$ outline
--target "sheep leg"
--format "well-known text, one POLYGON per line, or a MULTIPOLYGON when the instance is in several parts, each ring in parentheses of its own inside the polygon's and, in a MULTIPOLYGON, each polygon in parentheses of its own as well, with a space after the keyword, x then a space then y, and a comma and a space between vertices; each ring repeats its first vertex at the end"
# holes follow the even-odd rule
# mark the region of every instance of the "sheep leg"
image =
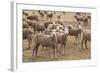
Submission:
POLYGON ((51 50, 47 47, 46 46, 47 50, 48 53, 46 54, 50 55, 48 56, 51 57, 50 52, 51 50))
POLYGON ((37 56, 38 49, 38 45, 35 52, 35 56, 37 56))
MULTIPOLYGON (((78 41, 78 36, 75 36, 76 42, 79 42, 78 41)), ((75 44, 77 45, 78 43, 75 44)))
POLYGON ((28 49, 32 48, 31 47, 32 39, 30 34, 28 37, 28 42, 29 46, 28 49))
POLYGON ((82 38, 81 43, 81 49, 83 49, 83 46, 84 38, 82 38))
POLYGON ((56 58, 56 50, 57 49, 53 48, 53 57, 56 58))
POLYGON ((57 54, 56 56, 57 52, 57 48, 53 49, 55 50, 55 58, 57 58, 57 54))
POLYGON ((85 45, 86 49, 88 49, 87 46, 87 38, 85 41, 85 45))
POLYGON ((50 58, 51 56, 51 49, 48 49, 48 52, 50 58))
POLYGON ((53 54, 54 54, 52 47, 50 50, 51 55, 50 53, 51 57, 51 60, 53 58, 53 54))
POLYGON ((64 56, 65 54, 65 46, 64 44, 63 48, 64 56))
POLYGON ((37 56, 36 55, 35 53, 36 49, 36 44, 33 49, 32 57, 32 61, 33 61, 33 57, 37 56))
POLYGON ((62 53, 64 56, 65 52, 64 45, 62 45, 62 53))
POLYGON ((32 57, 32 62, 33 60, 34 55, 35 57, 35 52, 34 54, 35 49, 33 47, 32 57))
POLYGON ((36 46, 34 46, 32 56, 35 56, 36 46))
POLYGON ((53 47, 52 49, 53 55, 52 53, 54 59, 55 55, 55 49, 53 47))
POLYGON ((81 34, 80 32, 79 37, 79 44, 82 42, 80 40, 82 35, 81 34))
POLYGON ((33 48, 32 58, 34 55, 35 57, 35 49, 33 48))
POLYGON ((49 48, 48 51, 49 57, 51 57, 49 48))
POLYGON ((32 48, 31 47, 31 39, 27 40, 29 41, 29 48, 28 49, 32 48))
POLYGON ((35 45, 33 49, 33 56, 37 56, 37 53, 39 45, 35 45))

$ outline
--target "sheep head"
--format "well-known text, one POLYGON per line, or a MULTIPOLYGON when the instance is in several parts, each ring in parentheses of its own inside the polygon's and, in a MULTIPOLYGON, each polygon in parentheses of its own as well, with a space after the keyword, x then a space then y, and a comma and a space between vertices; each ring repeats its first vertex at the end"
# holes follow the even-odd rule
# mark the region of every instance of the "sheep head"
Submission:
POLYGON ((70 30, 73 28, 72 25, 69 25, 68 28, 70 30))

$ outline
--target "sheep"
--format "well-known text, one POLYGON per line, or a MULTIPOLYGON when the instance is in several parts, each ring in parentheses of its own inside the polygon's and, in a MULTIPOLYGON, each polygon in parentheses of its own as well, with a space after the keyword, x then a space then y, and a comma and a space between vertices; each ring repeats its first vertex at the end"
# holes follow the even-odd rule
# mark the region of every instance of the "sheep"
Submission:
POLYGON ((83 48, 83 44, 85 44, 85 48, 88 49, 87 46, 87 41, 91 41, 91 34, 90 30, 84 30, 82 34, 81 47, 82 50, 83 48))
POLYGON ((60 44, 63 52, 63 54, 65 54, 65 50, 66 44, 68 33, 68 29, 67 28, 63 28, 65 29, 61 31, 61 30, 56 32, 56 34, 57 44, 60 44))
POLYGON ((23 31, 23 40, 26 39, 28 40, 29 45, 28 49, 30 49, 32 41, 32 37, 33 31, 30 31, 32 30, 28 28, 24 28, 23 31))
POLYGON ((28 22, 23 21, 22 25, 23 23, 23 30, 25 28, 29 28, 28 24, 26 23, 28 22))
POLYGON ((53 24, 53 22, 51 21, 47 21, 49 22, 45 22, 44 25, 47 30, 49 24, 53 24))
POLYGON ((58 15, 57 17, 58 19, 55 23, 55 24, 59 24, 63 26, 64 26, 62 19, 61 21, 61 16, 58 15))
POLYGON ((43 32, 45 29, 45 28, 44 24, 42 24, 39 22, 28 20, 26 21, 29 26, 34 30, 34 34, 37 32, 35 31, 39 32, 43 32))
POLYGON ((38 16, 34 15, 35 16, 31 15, 26 17, 28 18, 26 19, 33 20, 39 21, 38 16))
POLYGON ((28 16, 28 13, 24 11, 23 10, 23 14, 26 16, 28 16))
POLYGON ((60 31, 58 32, 64 31, 64 29, 62 25, 58 24, 49 24, 47 29, 46 29, 42 32, 46 34, 51 34, 52 31, 56 31, 54 32, 60 31))
POLYGON ((63 25, 62 25, 58 23, 54 22, 51 24, 49 24, 47 28, 52 29, 56 29, 63 28, 63 25))
POLYGON ((53 54, 54 59, 56 56, 56 41, 55 36, 56 36, 54 32, 53 31, 51 35, 49 35, 41 33, 36 34, 34 38, 33 52, 32 56, 37 56, 38 49, 40 45, 44 47, 46 47, 50 48, 53 54))
POLYGON ((41 15, 40 16, 44 17, 44 12, 43 11, 39 11, 37 12, 41 15))
POLYGON ((42 24, 38 23, 34 23, 33 22, 32 27, 34 30, 34 34, 37 32, 35 31, 39 32, 43 32, 45 30, 45 26, 42 24))
POLYGON ((45 34, 51 35, 52 31, 51 29, 47 29, 42 32, 45 34))
POLYGON ((57 24, 61 24, 60 25, 64 26, 63 22, 59 20, 59 21, 54 22, 57 24))
POLYGON ((49 13, 46 15, 48 20, 49 18, 51 20, 53 16, 53 14, 51 13, 49 13))
POLYGON ((54 29, 50 30, 52 29, 47 29, 44 31, 44 35, 45 34, 51 35, 53 30, 54 31, 55 31, 56 35, 57 45, 59 45, 60 44, 62 48, 63 54, 65 54, 65 50, 66 44, 68 33, 68 29, 66 28, 62 29, 54 29))
POLYGON ((77 21, 79 22, 83 22, 85 27, 86 25, 87 27, 89 19, 88 16, 87 16, 76 15, 74 16, 77 21))
POLYGON ((48 29, 53 29, 53 24, 49 24, 47 28, 48 29))
POLYGON ((83 29, 82 29, 80 24, 79 27, 81 28, 75 28, 71 25, 69 25, 68 28, 68 35, 73 36, 75 36, 76 41, 77 41, 79 34, 80 36, 81 38, 81 34, 83 29))
POLYGON ((37 23, 37 21, 28 20, 25 21, 29 26, 33 26, 32 25, 37 23))

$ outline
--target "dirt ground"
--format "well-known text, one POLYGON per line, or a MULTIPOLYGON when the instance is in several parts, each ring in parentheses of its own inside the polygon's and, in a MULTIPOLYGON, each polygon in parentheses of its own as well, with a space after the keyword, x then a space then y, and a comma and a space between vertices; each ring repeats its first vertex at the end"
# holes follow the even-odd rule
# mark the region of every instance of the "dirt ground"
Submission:
MULTIPOLYGON (((22 47, 23 45, 23 54, 22 52, 23 56, 23 62, 27 63, 28 62, 39 62, 43 61, 41 62, 46 61, 55 61, 70 60, 78 60, 91 59, 91 42, 88 41, 87 45, 88 47, 88 49, 85 49, 85 46, 84 49, 80 51, 81 47, 80 49, 81 45, 80 44, 80 39, 78 39, 78 42, 76 42, 75 37, 71 36, 68 36, 68 40, 65 42, 67 42, 65 50, 65 55, 63 55, 58 52, 57 57, 58 58, 53 59, 49 57, 48 50, 49 49, 44 48, 46 49, 44 49, 40 47, 39 48, 37 56, 35 57, 32 56, 32 49, 27 50, 28 46, 28 41, 27 40, 23 40, 22 45, 23 43, 22 47)), ((66 25, 72 24, 71 25, 75 26, 76 22, 75 18, 74 17, 75 13, 71 12, 70 13, 66 13, 66 15, 64 15, 63 14, 62 19, 67 22, 66 25)), ((89 26, 85 27, 86 28, 90 30, 90 26, 91 28, 90 24, 89 26)), ((30 10, 29 12, 30 16, 32 12, 30 10)), ((60 49, 61 51, 62 47, 61 49, 60 45, 58 51, 60 49)))

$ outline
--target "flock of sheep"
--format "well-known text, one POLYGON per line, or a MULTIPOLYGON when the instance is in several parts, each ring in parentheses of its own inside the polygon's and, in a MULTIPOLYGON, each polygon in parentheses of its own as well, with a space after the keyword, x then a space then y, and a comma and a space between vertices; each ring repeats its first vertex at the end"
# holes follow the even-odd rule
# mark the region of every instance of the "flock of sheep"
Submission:
POLYGON ((57 58, 57 53, 65 55, 66 54, 65 52, 66 46, 68 46, 70 45, 67 45, 68 39, 69 41, 68 37, 70 36, 75 37, 75 43, 79 44, 80 42, 80 46, 79 50, 82 51, 83 47, 84 43, 85 45, 84 49, 85 47, 86 49, 88 48, 87 45, 87 41, 91 41, 91 31, 87 29, 84 28, 87 26, 89 26, 89 21, 91 20, 91 16, 86 15, 82 15, 82 13, 76 12, 75 16, 73 16, 75 19, 77 23, 76 26, 70 25, 72 24, 67 25, 64 22, 61 17, 61 15, 65 15, 67 13, 65 12, 59 12, 62 13, 57 15, 57 13, 56 12, 42 11, 37 11, 35 12, 33 11, 31 16, 26 10, 26 13, 23 9, 23 20, 22 18, 23 22, 22 24, 23 26, 23 40, 26 39, 28 40, 29 45, 28 50, 32 49, 33 50, 32 53, 32 57, 36 57, 38 53, 39 48, 42 47, 43 49, 47 49, 48 51, 48 55, 49 53, 50 58, 57 58), (56 14, 56 20, 53 20, 53 18, 56 14), (42 20, 40 19, 44 18, 47 20, 42 20), (59 44, 60 46, 60 47, 58 46, 59 44), (79 39, 80 41, 77 40, 79 39))

